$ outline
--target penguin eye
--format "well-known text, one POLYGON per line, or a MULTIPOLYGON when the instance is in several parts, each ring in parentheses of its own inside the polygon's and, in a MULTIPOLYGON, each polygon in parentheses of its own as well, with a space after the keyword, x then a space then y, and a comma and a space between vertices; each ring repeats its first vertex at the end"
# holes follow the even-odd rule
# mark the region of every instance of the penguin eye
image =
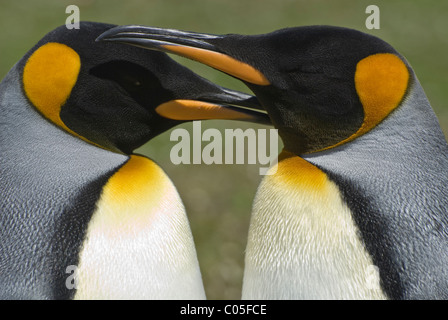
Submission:
POLYGON ((112 61, 96 66, 90 70, 90 74, 100 78, 114 81, 126 90, 130 92, 134 92, 144 88, 150 90, 153 86, 157 87, 158 83, 157 79, 150 71, 139 65, 126 61, 112 61))
POLYGON ((322 74, 324 71, 322 67, 318 65, 308 64, 303 64, 297 65, 291 64, 286 66, 281 70, 287 73, 292 73, 311 74, 322 74))
POLYGON ((124 75, 122 79, 117 81, 120 84, 127 90, 134 91, 132 90, 137 90, 143 87, 143 80, 140 79, 136 77, 129 75, 124 75))
POLYGON ((90 75, 103 79, 111 81, 119 86, 133 99, 142 105, 146 104, 150 101, 153 101, 151 97, 159 95, 164 89, 158 78, 150 68, 146 68, 138 64, 122 60, 114 60, 96 66, 89 70, 90 75))
POLYGON ((123 77, 123 81, 132 86, 137 87, 141 86, 142 83, 141 82, 139 79, 130 75, 124 75, 123 77))

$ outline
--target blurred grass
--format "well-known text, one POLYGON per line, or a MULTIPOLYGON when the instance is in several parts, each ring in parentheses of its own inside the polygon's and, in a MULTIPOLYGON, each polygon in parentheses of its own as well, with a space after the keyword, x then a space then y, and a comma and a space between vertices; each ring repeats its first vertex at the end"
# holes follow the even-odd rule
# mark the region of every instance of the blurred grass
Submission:
MULTIPOLYGON (((70 4, 77 4, 81 11, 81 20, 85 20, 121 24, 140 24, 222 34, 229 33, 255 34, 269 32, 280 28, 304 25, 323 24, 350 27, 379 36, 390 43, 407 58, 418 76, 438 116, 445 134, 448 134, 448 33, 448 2, 432 0, 426 1, 409 0, 391 1, 343 1, 267 0, 262 1, 250 0, 162 0, 145 1, 141 0, 119 0, 22 1, 0 0, 0 78, 4 76, 16 61, 48 31, 66 22, 65 7, 70 4), (367 30, 365 26, 365 8, 372 3, 381 8, 381 30, 367 30)), ((260 178, 257 165, 173 165, 169 159, 170 148, 176 143, 169 141, 169 131, 152 140, 138 151, 156 160, 166 171, 177 187, 186 206, 195 239, 208 298, 213 299, 238 299, 240 295, 245 245, 252 201, 260 178)), ((175 58, 200 74, 221 85, 247 92, 246 88, 239 82, 209 68, 188 60, 175 58)), ((202 123, 202 130, 209 128, 248 128, 256 126, 235 122, 210 121, 202 123)), ((191 130, 191 124, 185 124, 184 128, 191 130)))

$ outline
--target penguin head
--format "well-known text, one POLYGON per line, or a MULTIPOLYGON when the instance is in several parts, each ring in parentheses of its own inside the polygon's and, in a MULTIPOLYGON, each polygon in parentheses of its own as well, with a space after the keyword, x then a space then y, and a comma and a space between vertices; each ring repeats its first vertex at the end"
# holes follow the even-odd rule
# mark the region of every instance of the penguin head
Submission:
POLYGON ((105 40, 118 41, 151 49, 174 53, 196 60, 227 73, 245 82, 255 94, 268 113, 275 127, 279 129, 286 150, 299 154, 315 152, 335 147, 355 139, 372 129, 400 104, 408 88, 411 71, 404 59, 387 43, 373 36, 351 29, 328 26, 309 26, 284 29, 261 35, 214 35, 138 26, 123 26, 112 29, 100 37, 105 40))
POLYGON ((32 48, 19 63, 25 95, 33 106, 46 118, 61 128, 74 135, 96 145, 116 152, 129 153, 160 133, 185 121, 209 119, 233 119, 268 123, 269 119, 266 114, 246 108, 261 109, 255 97, 220 87, 197 75, 174 61, 164 53, 154 51, 149 54, 147 50, 131 46, 118 46, 113 43, 95 41, 98 35, 115 26, 101 23, 82 22, 79 29, 68 29, 64 25, 49 33, 32 48))

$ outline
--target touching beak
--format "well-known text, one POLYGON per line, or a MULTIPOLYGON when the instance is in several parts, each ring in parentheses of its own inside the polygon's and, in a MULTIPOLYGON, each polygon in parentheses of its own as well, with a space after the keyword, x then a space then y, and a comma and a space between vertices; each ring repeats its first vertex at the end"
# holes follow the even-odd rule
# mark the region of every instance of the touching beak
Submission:
MULTIPOLYGON (((175 30, 155 28, 140 26, 120 26, 111 29, 100 35, 96 41, 115 41, 148 49, 172 53, 192 59, 210 66, 243 80, 264 85, 269 84, 267 80, 261 73, 250 66, 218 51, 215 46, 206 41, 220 37, 212 35, 186 32, 175 30)), ((223 119, 240 120, 272 125, 271 121, 256 97, 243 93, 215 86, 220 89, 216 92, 205 94, 198 99, 192 100, 172 100, 162 104, 156 108, 156 112, 163 117, 176 120, 192 120, 223 119)))
POLYGON ((182 121, 205 120, 217 119, 236 120, 252 122, 268 125, 272 125, 271 121, 267 113, 263 110, 256 97, 244 93, 223 88, 215 85, 217 89, 220 88, 220 92, 212 92, 204 94, 197 98, 193 99, 176 99, 160 104, 155 110, 159 115, 165 118, 182 121))
POLYGON ((97 41, 116 41, 148 49, 161 51, 176 54, 197 61, 233 76, 241 80, 254 84, 263 86, 271 84, 267 78, 258 70, 252 66, 220 51, 213 43, 213 41, 224 37, 222 36, 209 34, 188 32, 171 29, 166 29, 142 26, 129 25, 131 26, 119 26, 111 29, 102 34, 98 37, 97 41))

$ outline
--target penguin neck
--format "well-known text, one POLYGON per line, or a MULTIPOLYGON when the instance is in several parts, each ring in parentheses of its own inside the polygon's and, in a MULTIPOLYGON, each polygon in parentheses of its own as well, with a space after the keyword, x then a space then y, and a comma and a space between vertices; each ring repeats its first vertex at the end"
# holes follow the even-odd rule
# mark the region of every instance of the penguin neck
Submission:
POLYGON ((436 157, 446 158, 446 153, 448 149, 448 145, 436 116, 417 78, 413 75, 411 84, 407 94, 399 106, 382 122, 370 131, 353 141, 324 151, 302 155, 303 158, 312 162, 316 159, 331 158, 335 158, 334 155, 341 156, 346 155, 354 160, 358 159, 362 161, 369 159, 380 159, 387 155, 393 155, 390 162, 397 162, 400 160, 392 161, 394 157, 401 157, 405 158, 409 157, 421 159, 423 152, 432 152, 432 157, 436 157))
MULTIPOLYGON (((440 180, 445 178, 445 174, 440 175, 436 173, 443 173, 448 160, 448 145, 434 112, 430 105, 424 92, 414 75, 412 84, 406 96, 399 107, 395 110, 381 123, 369 132, 352 141, 337 147, 320 152, 302 155, 304 159, 314 164, 330 175, 344 177, 361 185, 371 185, 373 180, 379 183, 397 179, 413 179, 415 174, 420 179, 440 180), (385 178, 378 181, 378 177, 385 178)), ((401 185, 402 188, 408 187, 415 188, 415 184, 407 185, 401 185)))
POLYGON ((391 181, 404 181, 409 183, 400 185, 400 190, 412 194, 419 182, 431 184, 435 181, 441 181, 447 178, 445 173, 448 166, 448 145, 435 114, 423 90, 414 75, 413 83, 407 95, 399 107, 395 110, 381 123, 369 132, 353 141, 337 147, 313 154, 302 155, 303 159, 315 165, 337 181, 338 177, 347 179, 361 187, 366 187, 386 184, 391 181))
POLYGON ((412 85, 401 105, 374 129, 353 141, 330 150, 304 156, 306 160, 323 170, 339 188, 346 203, 350 209, 363 241, 375 264, 379 269, 383 288, 389 297, 396 299, 407 298, 413 299, 422 298, 429 299, 447 297, 446 288, 448 284, 447 270, 439 266, 448 266, 448 257, 446 253, 448 246, 448 218, 445 211, 448 206, 448 177, 446 173, 448 169, 448 145, 435 115, 418 80, 414 77, 412 85))

